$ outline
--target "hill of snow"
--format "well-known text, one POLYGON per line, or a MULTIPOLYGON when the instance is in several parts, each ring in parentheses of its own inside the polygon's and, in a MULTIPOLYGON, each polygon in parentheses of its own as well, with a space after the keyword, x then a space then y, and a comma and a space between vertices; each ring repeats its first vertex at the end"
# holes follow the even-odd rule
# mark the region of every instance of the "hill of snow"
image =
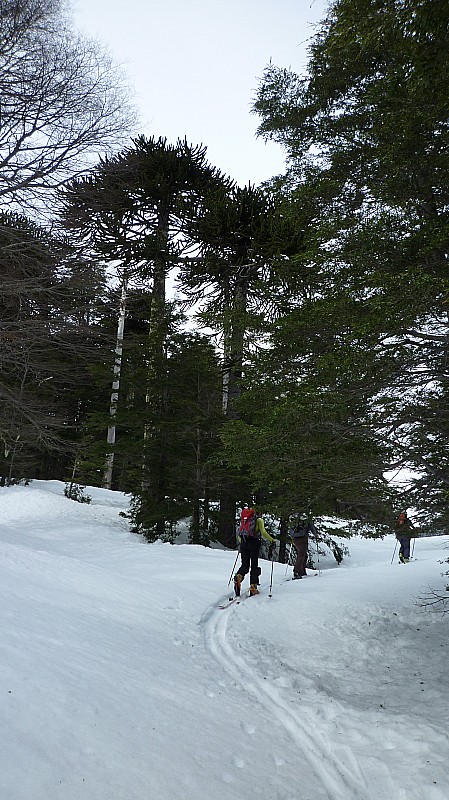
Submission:
POLYGON ((272 598, 268 596, 271 564, 262 561, 262 594, 220 611, 217 606, 224 598, 236 553, 193 546, 146 543, 131 532, 119 512, 128 508, 125 495, 88 487, 91 505, 66 500, 62 483, 36 481, 28 485, 0 489, 0 586, 2 618, 0 658, 2 737, 0 752, 0 800, 19 800, 263 800, 445 800, 449 797, 448 738, 448 617, 420 607, 418 600, 430 587, 445 588, 440 562, 448 556, 444 538, 417 539, 414 561, 407 565, 390 564, 395 544, 393 535, 381 541, 352 540, 343 564, 321 558, 319 575, 310 570, 306 581, 285 581, 286 566, 274 564, 272 598))

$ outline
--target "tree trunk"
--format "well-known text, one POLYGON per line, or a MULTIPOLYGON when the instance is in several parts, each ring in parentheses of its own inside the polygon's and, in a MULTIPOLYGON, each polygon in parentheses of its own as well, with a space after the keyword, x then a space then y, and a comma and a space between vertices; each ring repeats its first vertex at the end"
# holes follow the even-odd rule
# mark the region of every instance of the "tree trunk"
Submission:
POLYGON ((118 322, 113 375, 112 389, 110 403, 110 422, 107 434, 107 443, 110 449, 107 455, 102 486, 107 489, 112 489, 112 482, 114 458, 114 447, 116 439, 116 424, 115 424, 119 394, 122 360, 127 294, 128 279, 125 271, 123 278, 118 322))
POLYGON ((278 559, 280 563, 286 563, 286 555, 288 531, 288 520, 285 518, 280 518, 280 533, 279 540, 280 538, 279 551, 279 559, 278 559))
MULTIPOLYGON (((244 345, 246 326, 247 281, 245 276, 241 281, 237 282, 234 293, 232 312, 229 316, 230 322, 224 326, 224 357, 223 380, 223 414, 227 420, 237 419, 238 415, 235 405, 241 393, 241 385, 244 345)), ((220 510, 218 532, 219 541, 226 546, 236 548, 235 518, 236 514, 236 494, 235 487, 230 484, 223 487, 220 493, 220 510)))
POLYGON ((202 527, 203 531, 205 535, 209 536, 209 490, 206 485, 204 492, 203 508, 202 527))
MULTIPOLYGON (((166 281, 167 265, 165 255, 168 249, 169 211, 162 209, 159 214, 158 223, 158 233, 160 252, 153 263, 153 286, 150 318, 146 402, 148 415, 144 430, 143 489, 147 493, 149 500, 154 502, 157 508, 163 509, 165 500, 165 437, 162 424, 165 394, 166 352, 165 344, 166 336, 166 281)), ((162 515, 157 518, 156 534, 159 539, 165 532, 165 520, 162 515)))
POLYGON ((237 544, 236 539, 236 501, 234 491, 222 490, 220 498, 220 510, 218 532, 218 540, 227 548, 235 549, 237 544))

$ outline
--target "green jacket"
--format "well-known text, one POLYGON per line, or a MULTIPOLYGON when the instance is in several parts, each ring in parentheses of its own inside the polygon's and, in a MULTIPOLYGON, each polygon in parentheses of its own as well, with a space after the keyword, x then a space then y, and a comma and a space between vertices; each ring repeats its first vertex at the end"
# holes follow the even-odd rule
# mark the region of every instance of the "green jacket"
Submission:
POLYGON ((271 543, 272 543, 276 540, 266 531, 263 520, 261 517, 257 519, 256 523, 255 532, 260 535, 264 538, 271 543))

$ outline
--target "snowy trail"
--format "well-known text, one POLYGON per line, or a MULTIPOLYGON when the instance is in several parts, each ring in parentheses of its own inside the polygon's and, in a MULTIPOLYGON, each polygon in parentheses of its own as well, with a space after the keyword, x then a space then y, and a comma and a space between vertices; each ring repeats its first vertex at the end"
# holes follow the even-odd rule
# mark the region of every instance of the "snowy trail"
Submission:
MULTIPOLYGON (((446 702, 444 688, 447 684, 447 673, 441 663, 441 649, 447 650, 447 619, 417 611, 415 605, 381 605, 367 597, 366 567, 351 573, 361 593, 356 602, 343 596, 350 576, 341 572, 329 573, 324 584, 309 582, 301 588, 301 594, 287 586, 281 590, 284 596, 269 602, 265 597, 221 610, 211 607, 202 619, 206 648, 254 706, 256 718, 273 720, 294 746, 304 799, 349 800, 447 800, 448 776, 446 762, 441 754, 447 752, 446 702), (278 637, 278 603, 286 610, 285 601, 292 604, 301 596, 301 610, 283 616, 282 631, 278 637), (339 598, 340 615, 333 613, 339 598), (304 761, 310 766, 308 774, 304 774, 304 761), (292 637, 286 649, 285 635, 292 637)), ((399 581, 412 574, 392 571, 382 578, 391 580, 397 594, 402 596, 403 588, 399 581)))
POLYGON ((119 512, 127 509, 127 498, 91 486, 92 504, 76 504, 64 498, 62 483, 37 481, 0 492, 0 598, 2 606, 2 647, 0 651, 0 697, 4 734, 0 756, 0 800, 139 800, 156 797, 174 800, 257 798, 264 800, 448 800, 449 792, 447 717, 449 690, 447 663, 449 619, 415 605, 429 586, 444 591, 448 580, 440 574, 448 552, 445 538, 431 537, 417 542, 418 557, 409 568, 390 564, 395 541, 351 540, 351 553, 337 569, 331 555, 320 563, 322 579, 286 583, 284 565, 274 563, 274 592, 268 600, 266 580, 260 597, 218 611, 217 586, 224 587, 235 554, 189 545, 147 544, 131 533, 119 512))
POLYGON ((328 800, 362 800, 366 795, 366 782, 358 764, 347 747, 341 746, 338 759, 333 753, 333 747, 322 729, 317 729, 317 719, 312 719, 305 715, 300 716, 291 709, 276 687, 259 675, 235 651, 228 641, 228 624, 238 612, 238 606, 234 605, 223 611, 214 610, 205 616, 204 623, 205 640, 207 648, 229 676, 257 701, 265 709, 269 718, 276 719, 294 743, 304 755, 312 769, 318 784, 322 784, 328 800), (346 759, 341 759, 341 748, 345 751, 346 759))

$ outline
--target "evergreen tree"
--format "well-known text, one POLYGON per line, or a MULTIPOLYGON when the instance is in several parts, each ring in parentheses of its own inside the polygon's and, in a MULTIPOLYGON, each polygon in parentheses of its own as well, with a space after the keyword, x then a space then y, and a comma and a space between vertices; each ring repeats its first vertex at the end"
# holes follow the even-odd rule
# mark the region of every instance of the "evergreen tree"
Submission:
POLYGON ((221 420, 221 399, 220 388, 221 372, 214 349, 205 339, 195 334, 189 334, 178 332, 168 337, 167 375, 164 396, 164 412, 159 424, 162 426, 165 444, 165 494, 160 507, 148 502, 145 492, 134 491, 134 495, 139 497, 139 504, 135 508, 133 519, 136 530, 145 534, 147 539, 152 540, 160 536, 157 524, 161 517, 165 520, 164 537, 175 535, 177 522, 182 518, 191 517, 190 542, 208 545, 214 532, 211 528, 210 502, 217 499, 217 480, 213 463, 213 458, 218 446, 218 431, 221 420))
MULTIPOLYGON (((288 229, 270 194, 250 185, 242 189, 236 186, 223 188, 206 194, 198 213, 188 219, 188 229, 191 239, 199 244, 200 257, 184 262, 181 272, 182 286, 193 304, 205 296, 206 302, 201 303, 200 319, 217 330, 221 339, 223 358, 223 424, 239 418, 238 403, 244 380, 244 364, 266 329, 264 314, 268 313, 272 303, 271 296, 276 287, 275 261, 290 248, 294 239, 297 253, 302 232, 288 229)), ((235 546, 235 521, 237 500, 246 500, 251 489, 242 475, 237 473, 222 459, 221 469, 222 481, 220 496, 219 539, 228 546, 235 546)))
MULTIPOLYGON (((195 207, 201 195, 208 187, 222 184, 224 180, 220 173, 208 164, 204 146, 193 147, 181 140, 170 146, 165 139, 147 139, 141 136, 127 149, 113 159, 104 159, 90 176, 75 182, 67 190, 65 202, 65 218, 100 256, 116 261, 123 276, 140 284, 148 292, 147 335, 145 350, 146 374, 142 383, 145 387, 145 407, 142 411, 143 433, 140 460, 141 475, 134 505, 135 521, 141 526, 148 510, 150 525, 157 512, 157 536, 164 536, 166 521, 164 509, 167 492, 167 443, 164 423, 167 370, 167 340, 171 323, 171 309, 166 300, 166 282, 168 273, 178 264, 186 245, 182 235, 184 217, 191 206, 195 207)), ((118 399, 114 401, 114 417, 118 399)))
MULTIPOLYGON (((280 141, 287 150, 290 167, 288 181, 298 201, 312 198, 318 210, 317 229, 321 247, 315 250, 322 292, 305 320, 320 319, 322 331, 315 341, 315 353, 323 334, 345 356, 340 346, 342 335, 347 340, 352 327, 352 342, 366 342, 367 363, 375 365, 370 378, 372 429, 391 444, 391 466, 408 466, 422 474, 412 498, 426 504, 420 485, 434 488, 442 507, 447 489, 449 463, 444 453, 432 443, 446 435, 447 422, 444 414, 435 415, 435 403, 443 404, 447 389, 447 345, 448 161, 448 137, 447 91, 449 66, 446 44, 449 20, 448 4, 438 0, 339 0, 333 3, 312 45, 307 74, 304 79, 270 65, 260 88, 255 108, 262 117, 260 133, 280 141), (432 420, 432 435, 428 438, 429 426, 426 417, 432 420)), ((363 370, 360 393, 368 377, 363 370)))

